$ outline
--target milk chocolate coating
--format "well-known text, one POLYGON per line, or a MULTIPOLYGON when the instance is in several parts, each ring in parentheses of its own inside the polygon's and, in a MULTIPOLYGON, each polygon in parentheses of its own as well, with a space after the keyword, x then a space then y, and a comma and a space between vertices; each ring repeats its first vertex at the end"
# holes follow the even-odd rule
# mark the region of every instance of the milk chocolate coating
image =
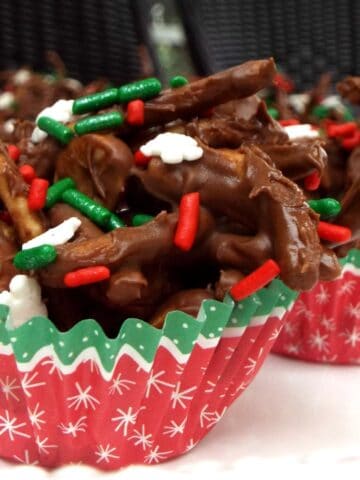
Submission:
POLYGON ((348 76, 337 84, 337 89, 340 95, 351 103, 356 105, 360 105, 360 76, 348 76))
MULTIPOLYGON (((219 259, 219 250, 225 253, 227 266, 236 268, 249 267, 260 264, 267 258, 273 258, 279 263, 281 270, 281 277, 287 285, 294 289, 305 290, 311 288, 319 278, 319 268, 322 250, 316 228, 318 217, 310 210, 300 189, 276 169, 268 156, 257 147, 245 147, 237 152, 228 150, 212 149, 202 144, 204 152, 202 159, 194 162, 185 162, 176 166, 167 165, 157 158, 152 159, 147 170, 136 172, 148 191, 169 202, 176 204, 184 193, 198 191, 203 205, 219 216, 225 216, 248 229, 249 235, 245 238, 238 236, 234 237, 236 255, 234 260, 229 259, 227 248, 215 249, 213 240, 209 240, 209 251, 212 258, 219 259)), ((334 277, 339 275, 336 269, 334 277)))
POLYGON ((173 311, 181 311, 191 316, 196 317, 200 308, 202 302, 206 299, 213 299, 214 295, 209 290, 201 289, 191 289, 180 291, 171 296, 161 305, 150 319, 149 323, 158 328, 162 328, 167 314, 173 311))
POLYGON ((243 273, 237 270, 233 269, 226 269, 220 271, 220 276, 218 280, 215 285, 215 299, 222 301, 227 293, 228 293, 231 287, 233 286, 244 277, 243 273))
POLYGON ((281 170, 284 175, 295 181, 301 180, 315 170, 322 173, 327 163, 327 154, 319 141, 312 141, 314 142, 289 143, 280 145, 278 144, 269 144, 261 145, 261 149, 268 154, 278 169, 281 170))
POLYGON ((35 123, 27 120, 25 121, 19 121, 14 124, 15 128, 10 141, 16 145, 17 145, 21 152, 18 162, 17 162, 19 166, 26 164, 33 166, 37 175, 42 178, 52 180, 54 175, 56 160, 62 149, 61 144, 52 137, 50 136, 36 144, 31 141, 31 137, 33 130, 35 127, 35 123))
POLYGON ((336 223, 347 227, 351 229, 352 233, 352 242, 356 241, 360 239, 360 178, 358 178, 352 185, 346 193, 341 203, 342 208, 341 212, 337 218, 336 223))
POLYGON ((199 138, 202 142, 211 147, 218 148, 238 148, 245 142, 249 142, 258 144, 269 143, 284 143, 288 140, 288 136, 280 126, 267 112, 266 106, 264 102, 260 102, 255 112, 246 120, 241 117, 237 117, 236 104, 234 101, 234 112, 228 111, 229 116, 224 114, 221 118, 218 112, 213 118, 207 119, 195 119, 188 124, 185 129, 185 133, 191 136, 199 138))
POLYGON ((14 237, 14 234, 11 227, 10 227, 0 220, 0 291, 7 290, 12 277, 18 273, 17 269, 14 266, 12 261, 14 256, 18 251, 18 247, 14 237))
POLYGON ((202 112, 217 105, 222 104, 234 99, 243 98, 250 96, 262 89, 270 85, 276 72, 274 60, 272 58, 263 60, 249 61, 243 64, 188 84, 180 88, 165 90, 160 95, 149 101, 145 102, 145 125, 147 126, 167 123, 181 118, 186 119, 186 118, 195 117, 202 112))
POLYGON ((56 163, 56 179, 60 179, 66 177, 71 177, 75 182, 78 189, 98 202, 102 204, 111 210, 114 210, 117 204, 124 194, 125 188, 125 183, 133 163, 133 154, 127 145, 121 140, 111 135, 107 135, 89 134, 78 137, 72 140, 68 146, 62 151, 56 163))
MULTIPOLYGON (((360 178, 360 147, 358 147, 353 150, 352 151, 349 157, 347 162, 346 175, 347 185, 351 185, 355 182, 360 178)), ((360 211, 359 214, 360 216, 360 211)))

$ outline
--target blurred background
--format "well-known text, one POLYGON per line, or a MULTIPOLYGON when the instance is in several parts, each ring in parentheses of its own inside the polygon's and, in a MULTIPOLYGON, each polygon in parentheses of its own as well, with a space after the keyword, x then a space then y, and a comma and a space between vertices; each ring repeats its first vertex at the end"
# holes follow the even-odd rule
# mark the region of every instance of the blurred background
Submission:
POLYGON ((251 58, 274 56, 279 67, 293 78, 298 89, 307 88, 324 72, 332 72, 335 80, 342 75, 360 73, 360 2, 356 0, 114 0, 44 0, 37 2, 30 0, 0 0, 0 36, 2 48, 0 59, 0 69, 29 66, 41 72, 48 68, 45 52, 49 50, 57 52, 66 65, 69 76, 88 82, 98 77, 105 77, 118 84, 144 76, 155 75, 165 81, 176 73, 191 76, 203 75, 226 68, 251 58))

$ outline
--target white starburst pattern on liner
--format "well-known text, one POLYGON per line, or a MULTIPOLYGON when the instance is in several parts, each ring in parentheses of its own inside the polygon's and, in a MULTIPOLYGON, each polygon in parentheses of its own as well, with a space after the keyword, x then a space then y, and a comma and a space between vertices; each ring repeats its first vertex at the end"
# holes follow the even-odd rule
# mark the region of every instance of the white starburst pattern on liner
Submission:
POLYGON ((321 358, 321 361, 324 362, 328 362, 332 363, 336 361, 338 357, 338 356, 339 355, 335 354, 331 356, 327 355, 323 355, 321 358))
POLYGON ((333 331, 336 329, 336 325, 334 319, 326 317, 327 316, 323 315, 320 321, 320 325, 324 327, 327 331, 333 331))
POLYGON ((319 287, 319 291, 315 296, 317 304, 324 305, 329 302, 330 297, 330 293, 328 292, 324 286, 325 285, 320 285, 319 287))
POLYGON ((44 410, 39 411, 40 404, 38 402, 32 412, 30 408, 28 408, 29 421, 30 419, 31 424, 39 430, 41 430, 41 424, 46 424, 45 419, 44 421, 41 417, 45 414, 44 410))
POLYGON ((162 460, 166 459, 167 458, 169 454, 174 453, 171 449, 170 451, 159 452, 159 445, 157 445, 152 451, 151 449, 149 453, 145 458, 145 462, 150 464, 153 463, 158 463, 162 460))
MULTIPOLYGON (((213 382, 209 380, 206 381, 206 382, 208 386, 210 387, 205 390, 204 389, 204 393, 213 393, 213 391, 214 391, 217 384, 217 382, 213 382)), ((217 380, 219 380, 220 376, 218 376, 217 380)))
POLYGON ((227 349, 230 353, 225 357, 225 360, 229 360, 232 356, 233 352, 234 354, 235 348, 228 346, 227 349))
POLYGON ((93 372, 100 373, 100 371, 99 367, 97 363, 94 359, 90 358, 85 360, 81 363, 87 364, 85 363, 89 363, 90 365, 90 372, 93 373, 93 372))
POLYGON ((269 338, 269 343, 270 341, 274 341, 279 337, 281 330, 281 328, 275 328, 272 333, 270 337, 269 338))
POLYGON ((75 439, 77 436, 78 432, 85 432, 87 427, 87 426, 86 422, 87 418, 86 416, 82 416, 74 423, 70 422, 67 424, 63 424, 63 423, 58 426, 63 434, 66 435, 70 435, 74 437, 75 439))
POLYGON ((19 397, 13 392, 21 388, 16 382, 16 378, 12 379, 11 380, 9 376, 6 376, 4 380, 0 379, 0 391, 2 391, 5 396, 6 401, 8 401, 10 397, 17 401, 19 401, 19 397))
POLYGON ((351 304, 351 303, 347 306, 346 311, 349 315, 350 317, 354 317, 357 321, 358 320, 360 319, 360 302, 355 305, 351 304))
POLYGON ((199 442, 194 442, 193 438, 191 438, 185 448, 186 453, 187 452, 194 448, 197 444, 199 442))
POLYGON ((145 426, 144 423, 141 427, 141 431, 139 430, 134 429, 134 433, 136 434, 130 437, 129 436, 129 440, 134 440, 134 445, 136 446, 141 445, 144 451, 148 446, 149 448, 153 445, 153 440, 151 440, 152 434, 146 434, 145 430, 145 426))
POLYGON ((172 408, 175 409, 177 404, 178 404, 183 408, 185 409, 186 407, 185 401, 191 401, 193 397, 193 396, 189 395, 189 393, 193 392, 198 387, 194 386, 182 391, 180 391, 181 382, 177 382, 176 386, 175 387, 175 391, 172 392, 171 396, 172 404, 172 408))
POLYGON ((250 381, 246 382, 244 381, 243 380, 237 388, 236 388, 234 392, 229 395, 232 396, 237 396, 237 395, 240 391, 244 391, 248 386, 250 383, 250 381))
POLYGON ((54 358, 47 358, 49 359, 45 359, 41 364, 43 366, 49 365, 50 367, 49 372, 47 372, 51 375, 56 372, 61 380, 63 379, 63 376, 61 371, 59 367, 54 358))
POLYGON ((37 383, 33 382, 36 378, 38 376, 38 372, 34 372, 30 377, 30 373, 26 373, 21 381, 21 385, 25 394, 28 398, 32 398, 32 392, 31 394, 30 390, 41 386, 43 386, 47 384, 44 382, 39 382, 37 383))
POLYGON ((116 412, 120 414, 119 415, 111 418, 112 423, 113 422, 117 422, 117 424, 115 428, 115 432, 118 432, 122 427, 123 429, 123 434, 126 438, 128 434, 128 429, 129 425, 135 425, 137 417, 139 413, 139 411, 143 409, 145 407, 141 407, 138 411, 133 411, 133 407, 129 407, 127 411, 127 412, 119 408, 116 409, 116 412))
POLYGON ((201 428, 204 428, 206 425, 206 429, 211 427, 219 421, 225 413, 227 407, 224 407, 223 412, 219 413, 215 410, 216 411, 211 411, 207 410, 208 406, 208 404, 206 404, 201 411, 199 416, 200 424, 201 428), (207 426, 206 424, 207 421, 207 426))
POLYGON ((96 462, 97 464, 102 462, 109 463, 111 459, 117 459, 121 458, 117 455, 114 455, 113 451, 114 452, 116 451, 116 447, 111 447, 108 443, 104 448, 101 444, 97 446, 97 451, 95 451, 95 455, 99 457, 96 462))
POLYGON ((329 353, 329 351, 328 347, 329 347, 327 339, 329 335, 324 333, 322 336, 318 328, 315 333, 310 335, 308 342, 311 348, 317 349, 320 352, 329 353))
POLYGON ((17 417, 11 418, 8 410, 5 410, 5 416, 0 416, 0 437, 6 433, 8 434, 11 441, 15 441, 15 435, 26 438, 30 438, 29 434, 20 431, 18 430, 26 426, 25 422, 17 424, 17 417))
POLYGON ((254 373, 257 366, 260 358, 263 352, 263 348, 260 348, 259 352, 258 353, 257 358, 248 357, 247 360, 248 361, 247 365, 244 366, 244 370, 246 370, 245 376, 246 375, 250 375, 254 373))
POLYGON ((295 327, 294 323, 290 322, 285 322, 284 327, 283 325, 283 330, 287 335, 292 336, 294 335, 295 331, 295 327))
POLYGON ((154 375, 153 369, 150 373, 146 388, 145 398, 148 398, 150 394, 152 386, 158 393, 162 394, 164 392, 163 391, 160 386, 173 388, 175 386, 172 384, 159 379, 166 373, 165 370, 160 371, 155 374, 154 375))
POLYGON ((115 395, 113 394, 117 393, 121 396, 123 394, 123 390, 127 390, 128 391, 130 390, 130 386, 136 384, 136 382, 123 378, 122 380, 120 372, 117 377, 112 380, 112 384, 109 388, 109 391, 110 395, 115 395))
POLYGON ((178 434, 183 435, 185 426, 187 418, 186 416, 182 422, 178 424, 173 420, 170 421, 170 425, 165 426, 164 429, 163 434, 165 435, 169 435, 171 439, 172 438, 176 436, 178 434))
POLYGON ((344 344, 349 345, 353 348, 355 348, 356 347, 358 342, 360 342, 360 329, 353 327, 353 330, 347 329, 342 333, 339 335, 345 337, 344 344))
MULTIPOLYGON (((298 300, 296 305, 295 312, 298 315, 296 316, 300 316, 303 315, 306 319, 310 320, 312 319, 314 314, 313 313, 310 309, 308 309, 306 305, 302 300, 298 300)), ((285 324, 284 329, 286 325, 287 324, 285 324)))
POLYGON ((59 447, 56 445, 52 445, 47 443, 48 441, 48 437, 43 438, 42 441, 38 435, 35 439, 35 442, 38 448, 40 454, 50 455, 49 454, 49 450, 54 449, 59 447))
POLYGON ((89 394, 89 393, 93 386, 89 386, 85 389, 81 389, 83 388, 76 381, 75 386, 79 394, 66 398, 69 403, 69 408, 75 407, 76 411, 83 404, 87 410, 90 406, 94 411, 96 408, 96 404, 100 404, 99 400, 93 396, 89 394))
POLYGON ((177 364, 176 369, 175 371, 176 375, 182 375, 184 371, 185 366, 183 365, 177 364))
POLYGON ((38 465, 39 463, 39 461, 38 460, 32 461, 30 459, 30 455, 29 450, 25 450, 24 453, 24 457, 22 458, 18 456, 14 455, 13 458, 13 459, 18 461, 20 463, 28 465, 38 465))
POLYGON ((291 354, 298 355, 300 352, 300 345, 298 344, 293 343, 289 343, 284 346, 284 349, 286 353, 291 354))
POLYGON ((344 282, 341 286, 338 291, 340 295, 347 294, 351 294, 355 288, 356 282, 355 280, 351 280, 344 282))

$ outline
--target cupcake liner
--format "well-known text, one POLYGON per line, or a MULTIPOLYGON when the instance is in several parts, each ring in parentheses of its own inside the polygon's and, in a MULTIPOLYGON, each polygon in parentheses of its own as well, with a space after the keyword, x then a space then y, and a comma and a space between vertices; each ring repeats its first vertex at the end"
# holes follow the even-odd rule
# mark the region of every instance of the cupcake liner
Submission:
POLYGON ((319 282, 311 291, 300 294, 293 306, 287 313, 284 320, 284 326, 273 348, 273 352, 305 360, 319 362, 339 364, 360 364, 360 250, 354 248, 341 262, 343 266, 341 276, 336 280, 329 282, 319 282))
POLYGON ((297 295, 276 279, 265 289, 238 303, 228 297, 221 303, 214 300, 204 300, 196 319, 178 311, 169 313, 162 330, 158 330, 141 320, 129 319, 125 321, 116 339, 107 338, 95 320, 84 320, 65 333, 60 333, 47 317, 35 317, 15 330, 8 330, 4 324, 8 313, 7 307, 0 306, 0 456, 18 462, 54 467, 70 463, 83 463, 103 469, 114 469, 133 463, 158 463, 188 451, 219 421, 228 407, 249 385, 266 357, 282 325, 282 320, 297 295))

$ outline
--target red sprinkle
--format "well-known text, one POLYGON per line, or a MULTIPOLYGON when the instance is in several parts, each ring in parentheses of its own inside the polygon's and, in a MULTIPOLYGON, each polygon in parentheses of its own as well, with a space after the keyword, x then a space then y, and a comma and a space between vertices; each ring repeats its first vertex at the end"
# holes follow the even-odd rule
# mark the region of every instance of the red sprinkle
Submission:
POLYGON ((345 137, 353 135, 356 132, 357 128, 357 124, 354 122, 345 122, 347 123, 337 124, 332 124, 327 126, 327 133, 329 137, 345 137))
POLYGON ((36 173, 34 169, 31 165, 25 164, 20 167, 19 166, 19 171, 26 183, 32 184, 31 183, 36 176, 36 173))
POLYGON ((21 153, 20 149, 15 145, 9 144, 7 147, 9 157, 15 162, 18 160, 21 153))
POLYGON ((128 124, 139 126, 143 125, 144 121, 144 103, 141 99, 137 99, 137 100, 130 101, 127 106, 127 114, 126 119, 128 124))
POLYGON ((254 293, 263 287, 275 278, 280 272, 280 267, 274 260, 270 259, 265 262, 265 263, 250 274, 246 277, 242 279, 238 282, 230 289, 230 293, 232 297, 235 301, 239 301, 245 298, 254 293))
POLYGON ((287 119, 279 120, 279 124, 284 127, 289 126, 296 125, 300 124, 300 121, 294 118, 292 119, 287 119))
POLYGON ((12 218, 9 212, 5 210, 4 211, 0 211, 0 220, 4 222, 9 225, 12 225, 13 223, 12 218))
POLYGON ((342 243, 346 242, 350 240, 352 236, 352 232, 349 228, 321 221, 320 221, 317 228, 318 234, 321 239, 336 243, 342 243))
POLYGON ((45 206, 46 200, 47 191, 50 183, 46 180, 41 178, 35 178, 31 183, 29 192, 28 197, 28 205, 31 210, 40 210, 45 206))
POLYGON ((308 175, 304 180, 304 185, 306 190, 310 191, 314 191, 318 189, 320 185, 321 179, 319 174, 318 171, 314 171, 314 172, 308 175))
POLYGON ((193 246, 198 228, 200 211, 200 196, 199 192, 192 192, 194 193, 189 193, 182 196, 179 207, 179 215, 177 227, 174 238, 174 244, 183 251, 189 251, 193 246))
POLYGON ((343 139, 342 144, 341 144, 343 148, 347 150, 351 150, 357 147, 360 143, 360 132, 358 129, 351 137, 347 137, 343 139))
POLYGON ((147 166, 151 159, 151 157, 149 157, 144 154, 139 150, 137 150, 134 154, 134 163, 138 166, 147 166))
POLYGON ((279 73, 277 73, 274 78, 273 83, 276 87, 283 90, 288 93, 291 93, 294 89, 294 85, 292 81, 279 73))
POLYGON ((71 287, 71 288, 90 284, 99 282, 110 278, 110 270, 105 266, 96 266, 92 267, 88 267, 80 269, 67 273, 64 277, 64 283, 67 287, 71 287))

